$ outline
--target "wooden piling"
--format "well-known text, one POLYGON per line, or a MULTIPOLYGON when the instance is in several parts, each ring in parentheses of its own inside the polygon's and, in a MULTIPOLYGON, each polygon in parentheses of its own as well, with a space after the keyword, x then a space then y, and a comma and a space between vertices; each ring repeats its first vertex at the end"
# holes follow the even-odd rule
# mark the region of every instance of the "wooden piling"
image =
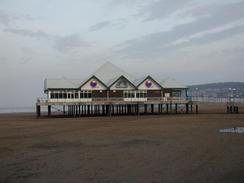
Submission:
POLYGON ((51 116, 51 105, 48 105, 48 116, 51 116))
POLYGON ((186 104, 186 112, 188 115, 189 111, 189 104, 186 104))
POLYGON ((37 117, 40 117, 41 115, 41 106, 40 105, 36 105, 36 113, 37 117))
POLYGON ((151 112, 153 115, 154 111, 154 104, 151 104, 151 112))

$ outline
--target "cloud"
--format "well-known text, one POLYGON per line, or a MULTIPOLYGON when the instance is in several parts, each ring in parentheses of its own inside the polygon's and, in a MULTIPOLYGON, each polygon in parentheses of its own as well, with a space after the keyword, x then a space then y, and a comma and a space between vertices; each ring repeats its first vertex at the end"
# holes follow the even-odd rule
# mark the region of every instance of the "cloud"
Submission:
POLYGON ((90 44, 84 40, 78 35, 74 34, 66 36, 56 38, 55 43, 54 49, 55 48, 60 51, 68 51, 73 48, 83 47, 87 47, 91 45, 90 44))
POLYGON ((182 38, 170 43, 170 44, 175 45, 180 45, 185 43, 189 43, 193 44, 194 43, 207 42, 222 38, 229 37, 232 35, 238 34, 243 32, 244 28, 244 18, 238 21, 232 22, 223 26, 217 27, 217 28, 204 31, 191 35, 187 37, 182 38))
POLYGON ((7 60, 9 60, 5 57, 0 57, 0 65, 3 65, 7 64, 7 60))
POLYGON ((36 38, 40 38, 51 39, 55 37, 53 36, 48 34, 41 30, 35 31, 30 30, 26 29, 9 28, 8 28, 5 28, 4 31, 7 32, 8 32, 24 36, 29 37, 36 38))
POLYGON ((192 5, 193 0, 183 0, 185 1, 179 0, 159 0, 157 1, 152 1, 146 5, 143 6, 139 11, 137 15, 137 16, 142 17, 147 21, 152 21, 150 20, 165 18, 169 15, 174 13, 181 9, 182 12, 182 9, 188 7, 192 5))
POLYGON ((28 64, 30 64, 33 60, 33 58, 32 57, 24 56, 20 58, 19 64, 23 65, 28 64))
MULTIPOLYGON (((201 13, 199 12, 198 18, 191 22, 175 26, 172 30, 166 31, 161 31, 154 33, 149 34, 138 38, 127 41, 124 44, 120 45, 119 52, 122 53, 128 57, 137 58, 146 58, 158 57, 167 54, 171 51, 175 51, 176 48, 180 48, 182 46, 187 46, 184 44, 176 46, 168 46, 172 43, 175 43, 175 41, 182 39, 188 39, 188 44, 200 44, 200 42, 209 42, 213 41, 217 39, 222 39, 229 36, 240 33, 243 29, 242 25, 237 24, 223 30, 219 29, 215 34, 214 30, 227 25, 235 21, 243 20, 244 16, 244 3, 233 3, 231 4, 224 4, 214 5, 207 11, 201 13), (199 35, 190 39, 187 38, 198 34, 199 35), (208 11, 209 16, 202 16, 208 11), (204 32, 206 34, 199 34, 204 32)), ((190 11, 195 14, 196 9, 190 11)), ((196 8, 199 9, 199 7, 196 8)))
POLYGON ((64 51, 68 51, 74 48, 82 47, 86 47, 90 45, 89 43, 82 39, 79 35, 75 34, 73 34, 65 36, 61 36, 49 34, 44 31, 40 30, 36 31, 25 29, 7 28, 5 28, 4 31, 23 36, 28 37, 39 39, 45 39, 54 42, 54 44, 53 48, 57 49, 57 50, 62 52, 64 51))
POLYGON ((111 23, 110 21, 103 21, 101 22, 100 22, 89 27, 89 31, 93 32, 91 31, 97 31, 107 27, 112 24, 111 23))
POLYGON ((23 15, 16 15, 15 13, 7 11, 0 10, 0 25, 3 25, 5 27, 11 27, 11 25, 13 25, 22 22, 20 21, 24 22, 29 21, 31 22, 37 20, 37 18, 35 18, 27 14, 23 15))
POLYGON ((5 11, 0 10, 0 24, 5 25, 3 26, 8 26, 10 22, 14 21, 14 20, 18 19, 18 17, 14 15, 12 15, 9 13, 3 12, 5 11))
POLYGON ((226 1, 220 0, 203 1, 201 0, 183 0, 185 1, 179 0, 153 0, 151 1, 147 1, 151 3, 148 3, 143 5, 142 4, 140 9, 138 10, 137 17, 141 17, 146 21, 150 21, 154 20, 165 19, 172 15, 177 15, 180 17, 188 15, 193 15, 191 16, 198 17, 204 15, 208 15, 209 11, 214 11, 214 8, 215 10, 217 6, 224 6, 233 4, 238 3, 243 3, 243 1, 241 0, 224 0, 226 1))
MULTIPOLYGON (((135 5, 139 6, 145 4, 145 1, 139 0, 132 0, 134 1, 128 0, 111 0, 109 3, 109 5, 113 7, 116 6, 128 6, 135 5)), ((152 1, 148 0, 148 2, 151 3, 151 2, 152 1)))

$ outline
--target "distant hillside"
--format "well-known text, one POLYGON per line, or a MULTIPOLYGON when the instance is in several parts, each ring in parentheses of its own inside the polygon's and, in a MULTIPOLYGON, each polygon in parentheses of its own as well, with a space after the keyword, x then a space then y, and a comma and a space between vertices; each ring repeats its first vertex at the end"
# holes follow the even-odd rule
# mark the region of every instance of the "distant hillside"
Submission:
POLYGON ((189 94, 192 96, 201 96, 220 97, 232 97, 243 98, 244 96, 244 82, 224 82, 220 83, 211 83, 207 84, 193 85, 189 86, 190 89, 189 94))

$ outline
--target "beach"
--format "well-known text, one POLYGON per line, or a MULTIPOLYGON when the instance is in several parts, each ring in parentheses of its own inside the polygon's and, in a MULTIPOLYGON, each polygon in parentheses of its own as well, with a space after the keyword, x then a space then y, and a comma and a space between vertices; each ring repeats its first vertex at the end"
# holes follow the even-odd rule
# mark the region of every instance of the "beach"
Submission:
POLYGON ((98 182, 102 183, 109 182, 153 183, 166 182, 210 182, 233 183, 244 182, 244 133, 220 133, 219 129, 225 129, 237 127, 244 127, 244 114, 188 114, 166 115, 126 116, 70 118, 50 118, 44 117, 36 118, 35 114, 0 114, 0 183, 11 182, 82 182, 87 183, 98 182))

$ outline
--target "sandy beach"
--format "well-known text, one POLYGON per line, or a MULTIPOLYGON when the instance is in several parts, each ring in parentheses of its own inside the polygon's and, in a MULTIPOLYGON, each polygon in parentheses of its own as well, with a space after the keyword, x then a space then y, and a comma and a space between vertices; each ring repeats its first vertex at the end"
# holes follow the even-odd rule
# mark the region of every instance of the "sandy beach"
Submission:
POLYGON ((37 118, 32 114, 17 114, 7 115, 1 114, 0 119, 0 182, 41 182, 81 182, 87 183, 98 182, 102 183, 113 182, 149 183, 170 182, 209 182, 233 183, 244 182, 244 133, 220 133, 219 129, 238 127, 244 127, 244 114, 192 114, 164 115, 101 117, 67 118, 37 118))

